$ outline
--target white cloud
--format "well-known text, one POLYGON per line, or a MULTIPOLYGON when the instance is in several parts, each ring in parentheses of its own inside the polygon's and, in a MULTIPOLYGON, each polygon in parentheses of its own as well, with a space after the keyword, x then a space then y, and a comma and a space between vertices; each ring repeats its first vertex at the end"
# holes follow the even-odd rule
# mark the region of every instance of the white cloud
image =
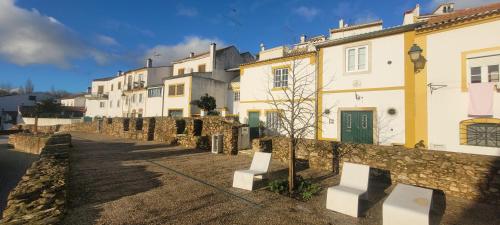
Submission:
POLYGON ((177 8, 177 14, 182 16, 193 17, 197 16, 198 14, 198 10, 196 9, 197 8, 187 7, 183 5, 178 5, 177 8))
POLYGON ((155 65, 170 65, 172 61, 174 61, 183 58, 188 57, 190 52, 201 53, 209 51, 209 45, 212 43, 216 43, 218 48, 225 46, 225 43, 219 39, 215 38, 212 39, 208 38, 203 38, 196 36, 189 36, 185 37, 183 41, 177 44, 171 45, 158 45, 146 51, 144 55, 138 60, 142 63, 146 58, 152 58, 155 65))
MULTIPOLYGON (((455 4, 455 8, 458 9, 471 7, 475 7, 487 4, 492 3, 498 2, 498 0, 453 0, 452 2, 456 3, 455 4)), ((430 10, 434 10, 440 4, 449 2, 451 1, 445 0, 433 0, 431 1, 427 8, 430 10)))
POLYGON ((319 10, 313 7, 312 7, 301 6, 295 9, 294 10, 294 11, 296 14, 301 16, 305 18, 306 20, 311 21, 319 14, 319 10))
POLYGON ((118 46, 119 44, 115 39, 109 36, 105 35, 97 35, 96 38, 97 42, 102 45, 111 46, 118 46))
POLYGON ((14 0, 0 0, 0 57, 8 61, 19 65, 42 64, 50 64, 62 67, 70 67, 70 60, 74 59, 91 58, 100 64, 106 61, 105 53, 89 46, 83 41, 71 30, 55 18, 43 15, 35 9, 28 10, 17 7, 14 0))

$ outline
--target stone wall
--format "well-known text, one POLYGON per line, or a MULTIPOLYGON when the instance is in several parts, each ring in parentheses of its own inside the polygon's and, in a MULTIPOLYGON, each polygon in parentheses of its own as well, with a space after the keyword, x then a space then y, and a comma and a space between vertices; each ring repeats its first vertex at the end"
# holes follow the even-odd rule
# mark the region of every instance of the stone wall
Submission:
MULTIPOLYGON (((189 118, 178 118, 164 117, 142 118, 143 124, 142 129, 138 130, 136 126, 138 118, 105 118, 84 123, 67 125, 39 127, 39 131, 44 131, 50 133, 61 131, 74 131, 99 133, 116 137, 146 141, 156 141, 171 144, 179 144, 188 148, 195 148, 210 149, 211 142, 210 142, 212 134, 224 134, 223 144, 224 153, 229 154, 237 154, 238 130, 242 125, 237 122, 217 116, 205 116, 207 117, 189 118), (178 134, 177 120, 182 120, 185 125, 185 129, 178 134)), ((33 126, 23 126, 24 129, 32 130, 33 126)))
MULTIPOLYGON (((32 164, 16 187, 10 193, 8 197, 7 207, 3 212, 3 218, 0 223, 5 225, 24 224, 58 224, 66 210, 67 184, 67 179, 69 167, 69 161, 68 157, 70 142, 62 143, 69 137, 71 141, 70 134, 63 134, 64 138, 48 138, 49 140, 43 148, 40 155, 40 159, 32 164)), ((62 135, 53 135, 57 137, 62 135)))
POLYGON ((18 133, 9 135, 8 143, 13 146, 16 151, 19 151, 34 154, 40 154, 43 149, 49 144, 53 149, 56 146, 63 145, 59 147, 69 147, 71 144, 71 135, 67 134, 50 135, 41 133, 36 135, 29 133, 18 133))
MULTIPOLYGON (((308 160, 310 167, 335 172, 339 172, 343 162, 351 162, 368 165, 373 168, 389 172, 391 181, 395 183, 403 183, 441 190, 448 195, 472 200, 476 200, 500 205, 500 157, 478 155, 420 149, 411 149, 400 147, 353 144, 324 141, 305 140, 300 143, 296 154, 298 159, 308 160)), ((288 158, 288 139, 282 138, 272 138, 271 149, 266 149, 266 140, 258 141, 254 141, 254 146, 263 147, 263 151, 273 151, 273 158, 286 162, 288 158)))

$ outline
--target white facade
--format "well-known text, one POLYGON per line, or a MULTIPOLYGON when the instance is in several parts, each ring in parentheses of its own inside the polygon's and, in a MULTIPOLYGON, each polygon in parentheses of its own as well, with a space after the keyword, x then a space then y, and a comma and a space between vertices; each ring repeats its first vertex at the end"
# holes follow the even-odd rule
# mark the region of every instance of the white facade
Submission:
POLYGON ((320 85, 322 89, 322 99, 319 113, 323 113, 318 137, 321 139, 341 141, 341 111, 369 111, 373 113, 373 143, 387 145, 405 143, 405 94, 404 90, 405 82, 404 41, 404 33, 393 35, 380 37, 341 44, 323 48, 320 66, 322 66, 322 80, 320 85), (348 65, 348 50, 363 47, 366 51, 366 64, 364 70, 349 72, 348 65), (395 110, 395 114, 388 114, 389 109, 395 110), (325 113, 326 109, 330 113, 325 113))
POLYGON ((85 107, 85 103, 86 99, 84 95, 78 95, 80 96, 76 96, 68 98, 61 99, 61 104, 62 106, 79 107, 85 107))
MULTIPOLYGON (((500 147, 485 147, 461 144, 460 134, 467 131, 460 129, 460 121, 479 118, 468 116, 469 94, 468 87, 471 81, 470 66, 482 66, 482 82, 488 82, 487 71, 487 65, 500 65, 500 42, 500 20, 494 20, 489 22, 441 32, 430 33, 426 37, 426 62, 427 83, 446 86, 432 92, 427 87, 427 98, 428 106, 427 110, 428 122, 428 142, 431 149, 455 151, 477 154, 495 155, 500 156, 500 147)), ((495 90, 493 102, 493 115, 487 118, 500 119, 500 93, 495 90)))

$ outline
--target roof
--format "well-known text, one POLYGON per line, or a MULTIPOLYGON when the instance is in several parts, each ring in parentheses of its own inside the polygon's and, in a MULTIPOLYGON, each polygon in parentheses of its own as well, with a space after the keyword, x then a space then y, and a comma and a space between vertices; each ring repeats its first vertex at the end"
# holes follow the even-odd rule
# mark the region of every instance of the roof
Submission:
POLYGON ((83 93, 79 93, 81 94, 75 94, 71 95, 61 98, 61 100, 68 99, 73 99, 79 97, 83 97, 87 94, 83 93))
POLYGON ((494 4, 489 4, 478 7, 472 8, 468 8, 456 10, 450 13, 439 15, 431 17, 427 20, 427 24, 426 24, 416 29, 421 30, 425 29, 439 26, 463 21, 482 17, 496 14, 500 14, 500 3, 492 3, 494 4))
POLYGON ((95 79, 92 81, 107 81, 111 80, 117 76, 113 76, 111 77, 107 77, 95 79))
POLYGON ((316 51, 307 51, 305 52, 301 51, 297 51, 295 52, 289 53, 285 55, 282 57, 272 58, 264 60, 256 61, 254 61, 246 63, 240 64, 240 66, 245 66, 254 64, 258 64, 267 62, 282 59, 291 58, 297 56, 312 54, 316 53, 314 52, 316 51))
POLYGON ((345 27, 339 28, 334 28, 330 29, 330 33, 334 33, 346 31, 358 29, 368 27, 382 25, 383 21, 382 20, 379 20, 371 22, 368 23, 353 25, 345 27))
POLYGON ((172 76, 163 79, 163 81, 167 80, 171 80, 180 78, 189 77, 198 77, 207 78, 206 75, 210 75, 213 73, 209 72, 194 72, 190 73, 180 75, 172 76))
MULTIPOLYGON (((210 52, 208 51, 205 52, 196 54, 195 55, 191 57, 192 56, 187 57, 177 60, 173 61, 173 63, 180 63, 186 61, 188 61, 194 59, 200 58, 208 56, 210 52)), ((229 46, 219 49, 216 50, 216 54, 226 50, 230 48, 234 47, 236 46, 232 45, 230 46, 229 46)))
MULTIPOLYGON (((119 77, 131 72, 140 70, 145 69, 149 68, 148 67, 140 67, 139 68, 131 69, 127 71, 123 72, 123 74, 117 76, 113 76, 101 78, 95 79, 92 81, 108 81, 113 79, 117 77, 119 77)), ((173 67, 171 66, 152 66, 154 67, 149 67, 150 68, 156 68, 173 67)))
POLYGON ((317 44, 316 47, 326 47, 334 45, 344 44, 345 43, 358 41, 367 39, 380 37, 390 35, 401 33, 408 31, 413 30, 417 27, 425 23, 420 22, 422 23, 417 23, 405 25, 402 25, 391 27, 384 29, 351 36, 343 38, 336 39, 330 40, 317 44))

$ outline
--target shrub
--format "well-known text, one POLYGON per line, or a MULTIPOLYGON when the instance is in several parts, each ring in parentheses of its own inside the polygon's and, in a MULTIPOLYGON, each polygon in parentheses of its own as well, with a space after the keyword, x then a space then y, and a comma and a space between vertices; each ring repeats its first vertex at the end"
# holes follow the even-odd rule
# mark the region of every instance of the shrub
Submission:
POLYGON ((276 180, 269 182, 268 186, 272 192, 273 192, 281 194, 286 194, 288 191, 288 181, 284 179, 280 180, 276 180))
MULTIPOLYGON (((308 201, 309 200, 321 190, 320 186, 304 179, 300 176, 298 176, 298 186, 296 191, 291 195, 304 201, 308 201)), ((268 187, 270 191, 284 195, 289 195, 288 188, 288 181, 285 179, 279 179, 281 180, 276 180, 269 182, 268 187)))

